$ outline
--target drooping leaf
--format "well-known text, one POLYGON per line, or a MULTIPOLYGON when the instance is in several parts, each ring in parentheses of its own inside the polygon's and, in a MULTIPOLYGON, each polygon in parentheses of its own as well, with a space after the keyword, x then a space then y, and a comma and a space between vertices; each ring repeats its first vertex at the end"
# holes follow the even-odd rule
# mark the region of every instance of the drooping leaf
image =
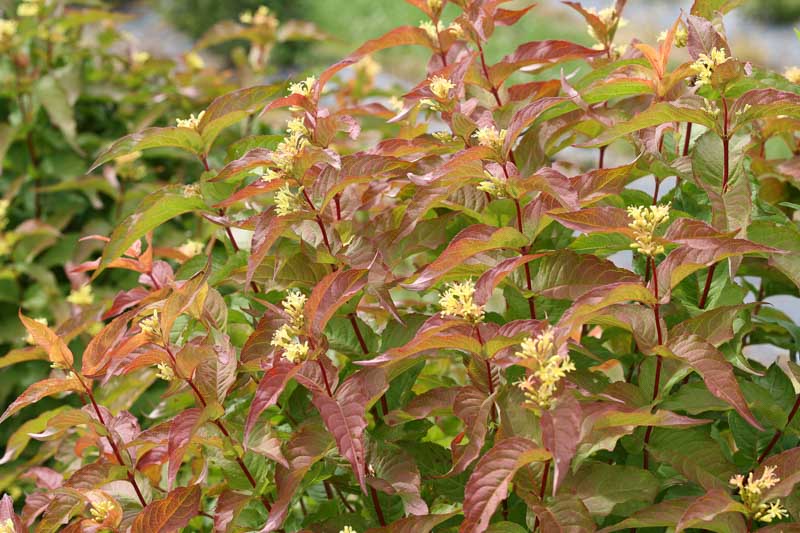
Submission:
POLYGON ((464 512, 465 519, 460 528, 460 533, 477 533, 485 531, 491 518, 498 506, 508 495, 509 485, 519 469, 531 463, 550 459, 550 453, 537 447, 532 441, 519 437, 511 437, 498 443, 482 457, 468 481, 465 489, 464 512))
POLYGON ((219 133, 225 128, 236 123, 266 106, 269 100, 280 88, 280 84, 249 87, 231 92, 218 97, 208 106, 197 128, 204 145, 204 154, 209 151, 219 133))
POLYGON ((304 314, 308 321, 308 330, 312 336, 319 336, 336 311, 365 286, 367 281, 366 277, 367 271, 358 269, 336 270, 317 283, 307 301, 304 310, 304 314))
POLYGON ((52 330, 46 325, 37 321, 24 316, 20 310, 19 317, 26 329, 37 345, 46 351, 52 364, 65 369, 71 368, 73 363, 73 355, 71 351, 64 341, 52 330))
POLYGON ((46 379, 36 382, 31 385, 8 406, 6 410, 0 418, 0 423, 23 408, 37 402, 45 397, 66 392, 84 391, 77 377, 66 377, 64 378, 52 378, 46 379))
POLYGON ((732 533, 746 531, 745 521, 741 513, 746 513, 747 509, 744 505, 732 499, 729 493, 721 489, 712 489, 702 496, 693 501, 686 509, 676 527, 676 531, 680 532, 690 527, 699 527, 719 532, 732 533), (723 518, 724 522, 717 524, 711 524, 708 522, 718 522, 718 516, 731 514, 723 518))
POLYGON ((89 172, 114 159, 136 152, 154 148, 173 147, 184 150, 196 155, 203 153, 204 149, 203 141, 199 133, 195 130, 190 128, 168 127, 154 127, 127 136, 117 141, 97 158, 90 168, 89 172))
POLYGON ((165 498, 148 504, 136 517, 131 527, 131 533, 151 533, 155 531, 166 533, 176 532, 185 527, 191 519, 199 513, 202 489, 196 484, 189 487, 180 487, 168 493, 165 498))
POLYGON ((542 442, 545 447, 553 456, 553 466, 554 470, 552 488, 553 495, 557 493, 558 488, 565 478, 580 442, 582 418, 581 407, 575 398, 568 392, 559 398, 555 407, 543 413, 541 420, 542 442))

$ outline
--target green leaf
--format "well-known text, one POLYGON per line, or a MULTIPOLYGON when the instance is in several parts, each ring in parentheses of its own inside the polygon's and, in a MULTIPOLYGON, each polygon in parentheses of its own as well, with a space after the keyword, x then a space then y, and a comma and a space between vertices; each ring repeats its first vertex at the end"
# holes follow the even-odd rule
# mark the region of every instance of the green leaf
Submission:
POLYGON ((142 237, 165 222, 175 217, 191 211, 204 210, 206 206, 202 198, 189 188, 177 184, 160 189, 144 198, 135 211, 124 220, 113 232, 105 248, 100 262, 93 276, 94 280, 110 263, 122 256, 128 248, 142 237))
POLYGON ((196 155, 204 154, 204 146, 202 138, 196 130, 190 128, 176 127, 153 127, 124 137, 113 144, 104 152, 99 155, 88 171, 91 172, 100 166, 116 158, 136 152, 154 148, 171 147, 182 149, 196 155))
POLYGON ((249 115, 264 108, 282 85, 256 86, 238 90, 218 97, 208 106, 198 126, 197 130, 202 138, 204 148, 202 153, 208 153, 216 138, 222 130, 240 121, 249 115))
POLYGON ((656 477, 651 473, 636 467, 620 465, 610 465, 602 463, 589 463, 583 465, 578 472, 567 478, 562 487, 562 492, 576 494, 593 516, 609 516, 620 504, 629 504, 634 502, 648 504, 653 502, 659 490, 660 484, 656 477))

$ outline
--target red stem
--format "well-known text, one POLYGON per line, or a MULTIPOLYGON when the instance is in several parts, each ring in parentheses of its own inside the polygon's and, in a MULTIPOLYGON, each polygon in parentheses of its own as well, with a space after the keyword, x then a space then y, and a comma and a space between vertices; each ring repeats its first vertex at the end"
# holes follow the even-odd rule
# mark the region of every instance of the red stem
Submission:
POLYGON ((604 146, 599 148, 599 155, 598 168, 603 170, 604 166, 605 153, 608 146, 604 146))
POLYGON ((704 309, 707 303, 708 296, 714 273, 717 264, 715 263, 709 267, 703 291, 700 299, 697 306, 701 309, 704 309))
POLYGON ((689 152, 690 141, 692 128, 692 122, 687 122, 685 137, 683 151, 683 156, 687 156, 689 152))
POLYGON ((722 138, 723 146, 723 174, 722 193, 727 192, 729 177, 729 145, 728 122, 728 108, 726 99, 723 96, 722 100, 723 108, 723 134, 722 138))
POLYGON ((490 76, 488 68, 486 63, 484 51, 481 44, 479 38, 476 43, 479 50, 481 62, 483 73, 490 87, 498 107, 502 107, 502 103, 497 89, 492 82, 490 76))
POLYGON ((375 509, 378 520, 381 527, 386 527, 386 522, 378 497, 376 490, 370 486, 370 494, 372 501, 373 505, 375 509))
MULTIPOLYGON (((656 267, 654 258, 651 255, 648 259, 648 263, 653 274, 653 291, 656 302, 652 307, 656 326, 658 345, 663 344, 663 334, 660 321, 660 305, 658 302, 659 296, 658 279, 656 267)), ((654 402, 657 397, 659 391, 662 365, 662 357, 657 355, 655 375, 654 380, 652 398, 654 402)), ((649 455, 646 448, 652 434, 653 426, 648 426, 644 437, 643 460, 643 466, 646 471, 649 465, 649 455)))
MULTIPOLYGON (((358 340, 361 349, 364 355, 369 355, 369 350, 358 325, 355 313, 350 313, 348 317, 358 340)), ((384 416, 388 415, 388 403, 385 394, 380 398, 381 408, 384 416)))
MULTIPOLYGON (((544 463, 544 466, 540 485, 539 494, 539 499, 543 500, 547 485, 549 475, 550 459, 544 463)), ((537 515, 534 525, 533 530, 535 531, 538 527, 540 522, 537 515)))
MULTIPOLYGON (((777 430, 775 434, 757 460, 758 464, 761 464, 777 443, 784 431, 780 430, 777 430)), ((790 425, 800 406, 800 395, 797 395, 795 402, 788 416, 787 420, 786 427, 790 425)))
POLYGON ((328 395, 332 397, 332 392, 326 373, 324 366, 321 360, 317 359, 318 364, 322 374, 322 376, 326 390, 328 395))
MULTIPOLYGON (((232 232, 232 228, 225 223, 224 227, 230 243, 235 253, 239 253, 240 248, 232 232)), ((258 286, 255 281, 251 281, 250 285, 254 293, 260 293, 260 290, 258 286)), ((221 217, 225 217, 225 209, 220 208, 218 212, 221 217)))
MULTIPOLYGON (((521 207, 518 199, 514 199, 516 211, 517 228, 520 233, 523 233, 522 216, 521 207)), ((532 281, 529 263, 525 262, 524 266, 527 289, 532 292, 532 281)), ((531 296, 527 298, 528 301, 529 311, 531 319, 536 319, 536 311, 534 297, 531 296)), ((527 253, 527 247, 523 247, 522 250, 523 255, 527 253)), ((505 177, 508 177, 507 173, 505 177)), ((505 165, 504 168, 504 173, 505 171, 505 165)))
POLYGON ((315 218, 322 235, 324 243, 330 254, 332 255, 332 250, 323 221, 319 215, 316 208, 304 188, 302 191, 305 199, 315 214, 315 218))

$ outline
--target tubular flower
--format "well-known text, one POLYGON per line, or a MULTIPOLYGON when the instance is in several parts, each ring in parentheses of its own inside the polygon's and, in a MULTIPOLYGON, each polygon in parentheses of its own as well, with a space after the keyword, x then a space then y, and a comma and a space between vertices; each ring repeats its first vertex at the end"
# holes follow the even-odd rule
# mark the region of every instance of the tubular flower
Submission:
POLYGON ((157 377, 163 380, 168 381, 173 381, 176 376, 174 370, 171 365, 165 362, 157 363, 158 374, 157 372, 157 377))
POLYGON ((182 128, 197 129, 203 117, 204 117, 205 111, 202 111, 196 116, 192 113, 188 119, 176 119, 177 127, 182 128))
POLYGON ((498 198, 509 198, 514 196, 509 187, 508 181, 487 171, 483 171, 487 179, 482 181, 478 184, 477 189, 487 193, 498 198))
POLYGON ((492 126, 486 126, 488 127, 483 127, 477 130, 473 135, 480 146, 488 147, 496 152, 500 153, 506 138, 507 130, 503 129, 499 130, 492 126))
POLYGON ((630 246, 644 255, 652 257, 664 252, 664 246, 655 242, 654 237, 655 230, 659 224, 668 219, 669 215, 670 203, 665 205, 647 206, 628 206, 627 211, 629 216, 634 221, 627 226, 633 230, 635 241, 630 246))
POLYGON ((537 409, 548 409, 552 406, 553 396, 561 379, 569 372, 576 369, 568 355, 560 355, 555 344, 555 330, 549 327, 534 338, 528 337, 521 344, 521 351, 516 352, 517 357, 534 362, 533 371, 523 380, 517 382, 517 386, 523 391, 527 399, 537 409))
POLYGON ((439 76, 435 76, 430 80, 429 87, 431 91, 439 100, 449 100, 450 92, 456 85, 449 79, 439 76))
POLYGON ((420 21, 419 28, 425 31, 429 39, 434 42, 438 42, 438 34, 446 29, 443 23, 439 21, 435 24, 429 21, 420 21))
POLYGON ((178 251, 185 256, 189 258, 196 256, 202 252, 205 245, 201 242, 193 240, 188 240, 178 248, 178 251))
POLYGON ((727 56, 724 48, 718 49, 715 47, 711 50, 709 55, 704 54, 700 54, 697 59, 690 67, 696 73, 694 85, 699 87, 705 85, 710 85, 711 79, 714 69, 718 66, 728 61, 731 58, 727 56))
POLYGON ((302 210, 302 201, 300 195, 304 187, 300 187, 297 192, 294 192, 288 184, 284 184, 276 193, 274 198, 278 216, 286 216, 298 212, 302 210))
POLYGON ((776 466, 767 466, 758 479, 754 478, 753 472, 749 472, 747 478, 739 474, 733 476, 728 483, 737 488, 742 502, 747 509, 748 517, 768 523, 775 519, 779 519, 788 516, 788 512, 780 505, 780 499, 770 503, 763 501, 762 493, 776 485, 780 480, 774 473, 776 466))
MULTIPOLYGON (((676 29, 673 38, 673 43, 675 47, 679 48, 683 48, 687 46, 688 42, 688 31, 683 25, 679 25, 676 29)), ((661 32, 658 37, 658 42, 662 42, 666 40, 667 34, 668 33, 666 30, 661 32)))
POLYGON ((6 519, 0 523, 0 533, 16 533, 15 527, 12 519, 6 519))
POLYGON ((443 0, 427 0, 427 4, 430 10, 435 11, 441 8, 443 4, 443 0))
MULTIPOLYGON (((795 84, 800 84, 800 68, 796 66, 792 66, 787 68, 784 72, 783 75, 786 79, 795 84)), ((2 35, 2 31, 0 28, 0 35, 2 35)))
POLYGON ((13 20, 8 20, 0 18, 0 41, 3 41, 12 38, 16 33, 18 25, 17 21, 13 20))
POLYGON ((17 6, 17 16, 22 17, 33 17, 39 14, 40 8, 39 4, 37 0, 23 0, 23 2, 17 6))
POLYGON ((292 170, 295 160, 302 150, 310 144, 307 136, 309 132, 301 118, 290 119, 287 125, 288 136, 283 139, 277 146, 272 155, 273 163, 283 172, 288 173, 292 170))
MULTIPOLYGON (((357 533, 357 531, 355 529, 348 525, 341 529, 339 533, 357 533)), ((429 5, 431 2, 431 0, 429 0, 429 5)), ((440 2, 442 1, 440 0, 439 0, 440 2)))
POLYGON ((310 97, 312 91, 315 85, 317 80, 314 76, 311 76, 302 81, 290 84, 289 89, 291 95, 298 94, 306 97, 306 98, 310 97))
POLYGON ((105 521, 109 514, 115 507, 113 502, 108 500, 103 500, 103 501, 92 504, 90 511, 93 520, 97 523, 102 523, 105 521))
POLYGON ((271 345, 278 347, 283 349, 283 354, 286 359, 293 363, 299 362, 307 356, 309 349, 307 341, 300 342, 298 336, 304 323, 304 307, 308 297, 298 291, 290 291, 282 302, 283 309, 289 316, 289 321, 281 326, 275 331, 271 340, 271 345))
POLYGON ((250 9, 240 14, 239 19, 241 23, 256 26, 264 26, 275 29, 278 25, 278 19, 272 14, 267 6, 260 6, 254 14, 250 9))
MULTIPOLYGON (((595 15, 599 18, 606 28, 611 29, 615 29, 623 27, 627 25, 628 21, 620 16, 613 7, 607 7, 598 11, 594 8, 587 9, 587 11, 595 15)), ((601 41, 597 35, 593 27, 590 24, 587 28, 587 33, 593 38, 598 41, 601 41)))
POLYGON ((474 303, 475 284, 470 280, 462 282, 455 282, 450 284, 445 292, 439 300, 439 304, 442 310, 441 313, 444 316, 449 315, 456 316, 475 323, 482 322, 484 314, 484 307, 474 303))
POLYGON ((72 304, 80 306, 87 305, 91 305, 94 301, 94 297, 90 283, 81 287, 77 290, 72 290, 69 296, 67 297, 67 301, 72 304))
POLYGON ((158 310, 154 310, 153 314, 149 317, 140 320, 138 324, 141 331, 152 340, 161 340, 162 334, 160 327, 160 322, 158 312, 158 310))

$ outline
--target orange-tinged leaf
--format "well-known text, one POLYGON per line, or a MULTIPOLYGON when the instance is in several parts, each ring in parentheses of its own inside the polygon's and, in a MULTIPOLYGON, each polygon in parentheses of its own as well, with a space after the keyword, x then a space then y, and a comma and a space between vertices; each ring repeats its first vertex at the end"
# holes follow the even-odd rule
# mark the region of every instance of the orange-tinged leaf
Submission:
POLYGON ((204 144, 204 153, 208 152, 221 131, 230 126, 265 107, 269 100, 278 90, 282 86, 279 84, 248 87, 216 97, 207 108, 197 128, 204 144))
POLYGON ((53 365, 66 369, 71 368, 73 364, 73 354, 64 341, 52 330, 48 326, 37 321, 24 316, 20 310, 19 317, 28 332, 36 344, 47 352, 49 359, 53 365))
POLYGON ((359 269, 337 270, 323 278, 314 288, 305 305, 304 315, 308 321, 308 328, 310 335, 316 337, 320 336, 325 327, 337 310, 360 291, 367 283, 367 270, 359 269))
POLYGON ((197 484, 190 487, 180 487, 168 493, 165 498, 148 504, 136 517, 131 527, 131 533, 173 533, 185 527, 191 519, 198 514, 200 509, 201 489, 197 484))
POLYGON ((155 148, 168 147, 180 148, 193 154, 203 153, 203 141, 198 132, 190 128, 168 127, 153 127, 127 136, 117 141, 97 158, 88 171, 91 172, 103 164, 122 156, 128 155, 134 152, 155 148))
POLYGON ((0 423, 23 408, 37 402, 43 398, 64 392, 79 391, 83 390, 77 377, 67 377, 63 378, 54 378, 46 379, 36 382, 31 385, 18 397, 10 404, 0 419, 0 423))

